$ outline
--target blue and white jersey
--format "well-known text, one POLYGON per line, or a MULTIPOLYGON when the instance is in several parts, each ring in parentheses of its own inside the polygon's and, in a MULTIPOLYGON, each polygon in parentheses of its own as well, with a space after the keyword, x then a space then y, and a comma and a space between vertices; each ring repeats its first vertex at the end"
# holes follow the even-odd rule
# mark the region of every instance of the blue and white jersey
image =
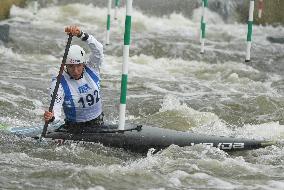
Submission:
MULTIPOLYGON (((98 117, 102 112, 102 101, 100 95, 100 77, 98 72, 101 64, 103 60, 103 48, 102 44, 97 41, 94 37, 90 35, 87 41, 91 50, 91 54, 83 72, 83 77, 77 80, 70 77, 69 73, 64 72, 61 79, 57 95, 55 102, 53 112, 54 110, 55 122, 61 119, 62 107, 65 115, 65 119, 71 122, 84 122, 92 120, 98 117)), ((55 87, 56 82, 56 78, 53 78, 51 86, 51 95, 55 87)))

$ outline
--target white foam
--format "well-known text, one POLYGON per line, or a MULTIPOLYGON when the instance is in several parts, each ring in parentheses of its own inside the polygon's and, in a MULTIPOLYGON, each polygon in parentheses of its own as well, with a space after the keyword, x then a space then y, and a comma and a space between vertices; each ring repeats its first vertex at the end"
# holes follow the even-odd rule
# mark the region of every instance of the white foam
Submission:
POLYGON ((21 55, 17 54, 18 53, 13 52, 12 48, 8 48, 0 45, 0 51, 1 59, 3 60, 8 59, 6 60, 13 59, 20 60, 22 59, 21 55))
MULTIPOLYGON (((77 3, 75 4, 69 4, 61 6, 52 6, 39 9, 37 15, 33 15, 33 7, 29 6, 25 8, 21 8, 14 6, 11 9, 11 19, 17 20, 23 22, 29 22, 34 25, 40 26, 42 28, 57 28, 62 30, 62 25, 78 24, 86 30, 92 31, 106 27, 107 8, 96 7, 92 4, 86 5, 77 3), (50 14, 51 11, 54 14, 50 14)), ((168 16, 161 17, 149 16, 145 15, 140 11, 134 8, 132 14, 132 30, 138 32, 145 32, 149 31, 155 33, 159 33, 162 35, 165 33, 173 32, 173 34, 186 34, 187 37, 190 36, 194 39, 198 40, 198 38, 200 27, 201 13, 202 7, 194 10, 192 18, 187 18, 179 13, 173 13, 168 16)), ((206 33, 209 35, 205 38, 210 41, 211 35, 220 34, 220 42, 224 41, 223 35, 231 37, 230 40, 237 42, 243 40, 244 51, 245 53, 247 30, 247 24, 224 24, 223 19, 216 13, 208 9, 207 10, 207 26, 206 33)), ((263 26, 253 26, 253 42, 256 42, 265 48, 265 46, 271 44, 266 39, 267 35, 283 33, 283 28, 268 26, 263 26)), ((122 37, 124 32, 125 8, 118 8, 118 20, 111 22, 111 32, 117 33, 122 37)))
MULTIPOLYGON (((62 28, 62 24, 66 25, 71 24, 79 25, 87 30, 96 30, 99 26, 100 28, 106 25, 107 8, 95 7, 91 4, 87 5, 76 3, 78 4, 69 4, 61 6, 52 6, 44 8, 39 9, 37 14, 33 16, 33 11, 31 5, 26 8, 21 8, 14 6, 11 9, 11 19, 22 22, 29 20, 31 24, 40 25, 45 28, 53 27, 54 28, 62 28), (51 11, 54 14, 50 14, 51 11), (95 12, 97 14, 92 14, 95 12)), ((186 18, 181 14, 173 13, 167 17, 158 18, 160 17, 147 16, 142 13, 134 8, 132 14, 132 26, 134 31, 144 31, 146 30, 160 32, 171 30, 189 30, 186 28, 193 28, 194 24, 192 21, 186 18)), ((119 32, 123 34, 124 26, 125 8, 118 8, 118 18, 115 22, 111 22, 111 31, 119 32)))
POLYGON ((178 98, 174 96, 170 95, 169 95, 164 98, 163 103, 159 112, 173 111, 177 111, 181 117, 185 118, 188 123, 190 127, 204 126, 204 125, 208 126, 212 123, 217 123, 222 126, 225 126, 215 114, 210 112, 200 112, 193 109, 189 107, 185 104, 180 102, 178 98))
POLYGON ((183 180, 189 176, 191 175, 186 172, 181 170, 177 170, 173 172, 168 174, 169 181, 173 187, 180 187, 182 184, 181 180, 183 180))
POLYGON ((106 189, 102 186, 94 186, 96 187, 91 187, 86 190, 104 190, 106 189))
MULTIPOLYGON (((218 13, 216 13, 212 11, 207 8, 206 11, 206 23, 207 25, 224 24, 223 20, 218 13)), ((195 9, 193 12, 192 20, 197 23, 200 23, 201 21, 202 7, 198 7, 200 8, 195 9)))
POLYGON ((277 122, 271 122, 259 124, 245 124, 243 127, 235 129, 235 133, 236 133, 238 137, 243 137, 260 138, 264 138, 272 140, 279 140, 283 139, 284 135, 284 125, 279 124, 278 120, 277 122))
POLYGON ((271 190, 280 189, 284 189, 284 183, 283 181, 269 180, 267 183, 267 185, 263 185, 259 186, 259 188, 263 188, 271 190))
POLYGON ((207 125, 199 126, 198 127, 191 129, 197 133, 200 133, 212 135, 233 136, 237 138, 241 138, 265 140, 271 140, 278 141, 282 139, 284 135, 284 126, 279 124, 279 122, 272 122, 260 124, 245 124, 244 126, 240 127, 232 128, 225 125, 222 121, 218 120, 217 121, 213 121, 207 125))
POLYGON ((199 188, 203 188, 214 187, 214 188, 227 190, 232 189, 236 189, 237 187, 237 186, 231 183, 216 177, 210 175, 205 173, 194 173, 192 176, 192 178, 199 180, 205 181, 204 182, 202 185, 200 184, 199 188))
MULTIPOLYGON (((273 88, 271 88, 271 82, 280 79, 276 76, 271 78, 263 82, 253 80, 248 78, 251 75, 259 74, 259 71, 247 65, 240 63, 232 62, 212 64, 208 64, 203 62, 191 61, 187 61, 180 59, 161 58, 157 59, 151 56, 141 55, 137 56, 130 57, 129 68, 129 77, 130 81, 133 76, 144 78, 147 76, 147 80, 145 80, 143 86, 152 89, 161 93, 168 93, 186 97, 202 96, 208 93, 208 95, 215 94, 221 94, 225 98, 231 94, 238 94, 242 93, 243 96, 261 94, 274 97, 280 96, 278 92, 273 88), (171 89, 166 89, 155 82, 158 80, 159 82, 168 81, 175 82, 182 87, 186 87, 187 91, 174 91, 171 89), (196 89, 192 89, 194 83, 199 85, 201 91, 196 91, 196 89), (245 76, 240 77, 238 73, 247 73, 247 77, 245 76), (212 91, 202 91, 202 87, 209 89, 212 91)), ((119 62, 119 58, 108 56, 102 68, 102 72, 116 77, 120 81, 121 66, 123 64, 119 62)))

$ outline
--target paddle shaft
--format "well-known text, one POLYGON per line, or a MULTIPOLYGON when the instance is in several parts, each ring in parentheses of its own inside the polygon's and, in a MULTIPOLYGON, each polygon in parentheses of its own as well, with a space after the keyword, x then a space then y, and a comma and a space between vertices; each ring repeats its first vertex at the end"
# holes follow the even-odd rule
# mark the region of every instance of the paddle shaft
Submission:
MULTIPOLYGON (((63 71, 64 71, 64 66, 66 62, 67 57, 71 43, 72 39, 73 36, 70 33, 68 39, 65 49, 65 51, 64 53, 62 62, 60 68, 59 73, 57 77, 56 84, 53 92, 52 97, 49 108, 49 112, 52 112, 53 110, 54 104, 58 90, 59 86, 63 71)), ((45 137, 47 129, 49 122, 50 121, 45 121, 45 124, 42 132, 41 137, 45 137)))

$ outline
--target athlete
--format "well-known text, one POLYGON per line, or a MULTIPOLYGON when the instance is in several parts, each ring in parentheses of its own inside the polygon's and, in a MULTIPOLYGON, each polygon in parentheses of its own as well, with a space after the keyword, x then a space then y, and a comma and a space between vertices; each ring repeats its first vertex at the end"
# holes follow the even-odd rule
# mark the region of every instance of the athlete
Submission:
MULTIPOLYGON (((100 82, 99 69, 103 61, 104 56, 103 51, 103 45, 94 38, 95 37, 84 32, 77 26, 69 26, 65 28, 65 32, 79 38, 83 41, 87 43, 91 51, 90 57, 86 61, 86 54, 83 48, 77 45, 70 46, 66 61, 65 69, 62 75, 54 106, 53 112, 45 111, 44 116, 44 121, 54 122, 59 121, 61 116, 62 108, 65 116, 65 121, 64 128, 69 130, 86 126, 91 127, 95 127, 103 125, 103 121, 102 102, 100 94, 100 82)), ((53 78, 51 86, 51 93, 52 95, 56 82, 56 78, 53 78)))

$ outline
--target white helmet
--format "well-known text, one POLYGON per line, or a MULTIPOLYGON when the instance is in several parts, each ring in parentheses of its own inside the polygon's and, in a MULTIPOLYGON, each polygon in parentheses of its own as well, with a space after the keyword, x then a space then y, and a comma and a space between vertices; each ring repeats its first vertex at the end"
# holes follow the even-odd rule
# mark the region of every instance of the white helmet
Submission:
POLYGON ((83 48, 77 45, 73 45, 71 46, 70 46, 66 61, 66 64, 78 64, 82 63, 84 64, 86 63, 85 52, 83 48))

